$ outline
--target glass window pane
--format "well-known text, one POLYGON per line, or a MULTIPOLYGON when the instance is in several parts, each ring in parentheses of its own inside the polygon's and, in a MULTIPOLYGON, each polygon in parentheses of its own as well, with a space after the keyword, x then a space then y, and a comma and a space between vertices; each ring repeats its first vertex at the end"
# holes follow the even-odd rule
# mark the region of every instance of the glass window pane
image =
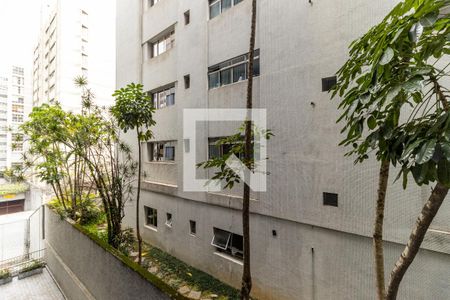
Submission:
POLYGON ((220 156, 220 150, 218 145, 212 144, 213 145, 209 145, 209 159, 215 158, 219 158, 220 156))
POLYGON ((215 4, 211 5, 210 6, 210 19, 211 19, 219 15, 220 13, 220 1, 216 2, 215 4))
POLYGON ((228 9, 232 6, 232 0, 222 0, 222 12, 223 12, 228 9))
POLYGON ((234 0, 234 5, 235 5, 243 1, 244 0, 234 0))
POLYGON ((215 88, 220 86, 220 81, 219 72, 217 72, 209 74, 209 89, 215 88))
POLYGON ((232 70, 231 68, 223 71, 222 70, 220 75, 221 79, 221 85, 226 85, 231 83, 231 74, 232 70))
POLYGON ((228 248, 229 241, 230 239, 231 233, 217 228, 214 228, 214 237, 212 243, 212 244, 218 248, 225 250, 228 248))
POLYGON ((165 160, 174 160, 175 154, 175 148, 173 147, 166 147, 165 150, 165 160))
POLYGON ((241 81, 246 79, 246 64, 243 64, 233 67, 233 82, 236 82, 241 81))
POLYGON ((255 60, 254 59, 253 70, 253 75, 255 76, 259 76, 260 74, 260 62, 259 58, 255 60))
POLYGON ((158 43, 155 43, 153 44, 152 57, 156 57, 158 54, 158 43))
POLYGON ((162 42, 161 40, 158 44, 158 55, 161 54, 166 51, 166 44, 164 39, 162 42))
POLYGON ((172 94, 167 95, 166 100, 167 98, 166 105, 169 106, 174 105, 175 103, 175 94, 172 93, 172 94))

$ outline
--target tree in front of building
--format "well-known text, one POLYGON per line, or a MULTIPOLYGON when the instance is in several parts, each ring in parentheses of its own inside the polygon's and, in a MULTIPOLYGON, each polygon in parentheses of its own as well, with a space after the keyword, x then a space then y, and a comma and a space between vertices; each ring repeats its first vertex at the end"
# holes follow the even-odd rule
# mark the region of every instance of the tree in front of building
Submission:
POLYGON ((342 132, 347 134, 341 144, 352 148, 346 155, 356 155, 356 164, 368 159, 371 152, 380 163, 379 183, 374 232, 375 273, 378 299, 396 299, 401 281, 417 254, 432 220, 436 215, 450 187, 450 116, 448 100, 449 95, 448 88, 444 83, 448 78, 448 60, 450 52, 450 19, 448 14, 450 2, 446 0, 428 1, 407 0, 398 4, 383 20, 350 46, 350 58, 338 72, 338 80, 333 95, 342 97, 339 107, 343 112, 338 121, 345 123, 342 132), (392 270, 387 288, 384 281, 384 265, 382 236, 385 200, 390 164, 400 170, 396 179, 402 179, 404 189, 411 174, 417 186, 435 183, 430 196, 423 207, 402 253, 392 270))
POLYGON ((157 123, 153 119, 153 115, 155 111, 151 99, 147 94, 143 92, 143 85, 132 83, 116 91, 113 95, 116 99, 115 104, 111 109, 112 114, 117 121, 118 125, 125 133, 130 130, 136 131, 138 150, 138 175, 136 205, 136 233, 138 241, 138 263, 141 264, 142 258, 142 238, 140 232, 140 226, 139 215, 140 209, 139 205, 140 199, 141 174, 142 156, 142 147, 141 142, 149 140, 152 136, 152 131, 149 129, 157 123))

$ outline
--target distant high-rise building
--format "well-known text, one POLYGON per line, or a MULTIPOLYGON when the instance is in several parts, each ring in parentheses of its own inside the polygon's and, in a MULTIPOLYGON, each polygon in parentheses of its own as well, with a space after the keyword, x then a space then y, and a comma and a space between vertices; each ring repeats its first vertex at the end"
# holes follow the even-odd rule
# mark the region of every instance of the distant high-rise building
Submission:
POLYGON ((112 99, 111 95, 115 86, 114 65, 115 50, 114 45, 114 16, 102 15, 102 17, 95 17, 96 13, 103 13, 93 8, 92 4, 87 1, 53 1, 44 5, 42 11, 42 21, 39 38, 34 53, 33 80, 33 107, 51 101, 58 101, 65 109, 75 111, 81 108, 81 90, 74 85, 74 77, 83 76, 87 78, 90 86, 96 96, 97 104, 104 105, 111 104, 112 99), (91 10, 94 17, 91 19, 91 10))
POLYGON ((23 143, 23 136, 19 131, 19 127, 25 120, 29 112, 31 96, 29 95, 28 80, 23 67, 17 66, 12 66, 6 72, 0 73, 0 172, 13 166, 22 164, 23 152, 24 148, 23 143))

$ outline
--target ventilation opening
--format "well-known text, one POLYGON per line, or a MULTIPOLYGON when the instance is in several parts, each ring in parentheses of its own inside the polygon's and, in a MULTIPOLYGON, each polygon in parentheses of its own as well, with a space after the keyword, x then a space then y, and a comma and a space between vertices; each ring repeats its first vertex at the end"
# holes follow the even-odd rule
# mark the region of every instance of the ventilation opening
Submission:
POLYGON ((338 194, 334 193, 330 193, 324 192, 323 195, 323 205, 327 206, 331 206, 338 207, 338 194))
POLYGON ((189 89, 190 87, 190 75, 185 75, 184 78, 184 83, 185 89, 189 89))
POLYGON ((322 92, 330 91, 336 84, 337 82, 337 77, 335 76, 331 76, 333 77, 322 78, 322 92))
POLYGON ((190 22, 190 12, 189 10, 184 13, 184 17, 185 25, 188 25, 190 22))

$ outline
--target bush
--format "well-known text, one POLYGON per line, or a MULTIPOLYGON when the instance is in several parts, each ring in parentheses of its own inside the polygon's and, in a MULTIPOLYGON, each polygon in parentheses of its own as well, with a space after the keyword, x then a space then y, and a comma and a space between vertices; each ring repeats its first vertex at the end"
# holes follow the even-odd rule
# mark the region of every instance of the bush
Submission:
POLYGON ((10 271, 7 269, 1 269, 0 272, 0 280, 5 279, 10 277, 11 275, 10 271))
POLYGON ((133 251, 133 247, 136 242, 136 239, 132 228, 128 228, 124 230, 123 230, 119 236, 115 238, 118 239, 118 250, 124 254, 124 255, 129 256, 131 251, 133 251))
POLYGON ((101 218, 102 214, 102 212, 92 197, 88 197, 84 199, 83 199, 79 205, 78 207, 78 211, 75 215, 79 215, 78 220, 77 220, 80 225, 85 225, 95 223, 101 218))
POLYGON ((19 273, 23 273, 27 272, 44 267, 45 265, 45 263, 40 261, 34 260, 25 265, 25 267, 21 269, 19 273))

